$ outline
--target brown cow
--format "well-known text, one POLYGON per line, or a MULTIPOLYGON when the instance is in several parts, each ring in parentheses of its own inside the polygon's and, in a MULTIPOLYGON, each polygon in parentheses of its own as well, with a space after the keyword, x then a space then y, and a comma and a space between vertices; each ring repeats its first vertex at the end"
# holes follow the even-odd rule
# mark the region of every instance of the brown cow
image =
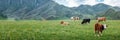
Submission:
POLYGON ((60 24, 65 25, 69 25, 69 23, 64 21, 61 21, 60 24))
POLYGON ((99 17, 97 18, 98 22, 105 21, 106 21, 106 17, 99 17))
POLYGON ((97 36, 102 36, 102 32, 105 28, 106 30, 107 25, 105 24, 96 23, 95 26, 95 34, 97 34, 97 36))

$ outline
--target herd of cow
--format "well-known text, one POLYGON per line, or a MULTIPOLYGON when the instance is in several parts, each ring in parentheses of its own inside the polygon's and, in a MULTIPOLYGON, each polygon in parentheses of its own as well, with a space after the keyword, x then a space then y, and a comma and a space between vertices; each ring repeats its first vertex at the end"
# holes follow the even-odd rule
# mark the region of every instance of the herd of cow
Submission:
MULTIPOLYGON (((102 24, 99 22, 106 21, 106 18, 104 17, 99 17, 98 16, 97 21, 94 26, 96 36, 102 36, 102 31, 107 28, 107 25, 106 24, 102 24)), ((83 24, 90 23, 91 19, 89 18, 85 19, 82 19, 84 20, 80 23, 83 24)), ((63 21, 59 22, 63 25, 71 25, 67 22, 63 21)), ((79 20, 79 18, 77 17, 73 18, 70 20, 79 20)))

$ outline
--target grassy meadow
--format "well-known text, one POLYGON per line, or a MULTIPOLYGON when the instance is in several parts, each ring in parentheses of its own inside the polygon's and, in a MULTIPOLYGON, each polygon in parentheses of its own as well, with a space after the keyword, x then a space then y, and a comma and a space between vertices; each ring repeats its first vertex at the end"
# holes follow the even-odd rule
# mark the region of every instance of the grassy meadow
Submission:
POLYGON ((103 31, 103 35, 99 37, 95 36, 94 31, 94 25, 96 22, 96 20, 91 20, 91 23, 89 24, 81 24, 80 25, 81 21, 82 20, 78 21, 64 20, 70 23, 70 25, 66 26, 60 24, 60 21, 62 20, 50 20, 46 21, 34 20, 27 20, 17 21, 13 21, 1 20, 0 23, 0 40, 120 40, 120 20, 107 20, 106 22, 102 22, 100 23, 107 24, 108 24, 108 28, 107 29, 103 31))

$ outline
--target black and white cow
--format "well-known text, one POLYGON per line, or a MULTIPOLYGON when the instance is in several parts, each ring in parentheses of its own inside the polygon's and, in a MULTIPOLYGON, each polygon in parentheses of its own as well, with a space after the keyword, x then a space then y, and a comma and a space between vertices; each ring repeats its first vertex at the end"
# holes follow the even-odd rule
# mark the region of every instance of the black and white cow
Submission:
POLYGON ((83 19, 83 22, 82 20, 81 24, 90 23, 91 18, 90 20, 89 18, 87 19, 83 19))

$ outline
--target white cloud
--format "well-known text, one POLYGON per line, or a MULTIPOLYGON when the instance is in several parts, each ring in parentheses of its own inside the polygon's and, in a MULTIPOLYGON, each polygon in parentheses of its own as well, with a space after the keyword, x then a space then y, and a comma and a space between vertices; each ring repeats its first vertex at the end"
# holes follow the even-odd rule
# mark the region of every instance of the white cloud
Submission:
POLYGON ((76 7, 80 5, 74 0, 69 0, 68 2, 68 6, 71 7, 76 7))
POLYGON ((120 6, 120 0, 105 0, 104 3, 112 6, 120 6))
POLYGON ((94 5, 100 3, 95 1, 97 0, 86 0, 85 3, 82 4, 94 5))
POLYGON ((70 7, 75 7, 79 6, 79 3, 77 3, 77 0, 56 0, 54 1, 60 4, 60 5, 64 5, 70 7))
POLYGON ((120 0, 55 0, 56 2, 62 5, 64 5, 70 7, 76 7, 80 5, 94 5, 100 3, 109 4, 107 5, 116 6, 120 6, 120 0))

